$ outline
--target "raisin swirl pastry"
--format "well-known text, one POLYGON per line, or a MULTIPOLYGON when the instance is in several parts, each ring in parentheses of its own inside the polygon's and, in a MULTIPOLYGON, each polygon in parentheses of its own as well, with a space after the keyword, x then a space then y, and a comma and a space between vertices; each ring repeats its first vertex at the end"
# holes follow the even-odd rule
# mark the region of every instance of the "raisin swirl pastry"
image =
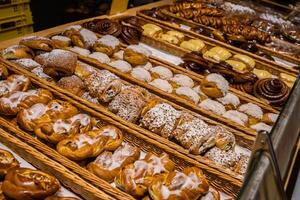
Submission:
POLYGON ((285 103, 288 98, 289 94, 289 89, 287 85, 282 81, 279 79, 268 78, 264 79, 261 79, 256 82, 254 86, 254 95, 260 98, 263 98, 268 100, 272 105, 277 106, 281 106, 285 103))
POLYGON ((12 92, 19 91, 26 91, 30 87, 31 83, 30 79, 27 77, 23 75, 19 75, 13 74, 14 75, 10 75, 6 80, 0 81, 0 97, 11 94, 12 92))
POLYGON ((121 25, 117 22, 113 21, 109 19, 105 18, 106 19, 95 19, 89 22, 83 23, 83 25, 82 26, 93 31, 94 32, 96 32, 102 35, 112 35, 116 37, 118 37, 121 33, 122 29, 121 25))
POLYGON ((14 168, 19 166, 19 162, 17 161, 13 155, 13 154, 8 151, 1 149, 0 150, 0 178, 4 177, 10 169, 14 168))
POLYGON ((41 199, 45 198, 52 195, 58 191, 60 187, 59 181, 54 177, 41 171, 25 168, 16 168, 9 170, 2 185, 2 189, 4 194, 8 197, 17 200, 41 199))

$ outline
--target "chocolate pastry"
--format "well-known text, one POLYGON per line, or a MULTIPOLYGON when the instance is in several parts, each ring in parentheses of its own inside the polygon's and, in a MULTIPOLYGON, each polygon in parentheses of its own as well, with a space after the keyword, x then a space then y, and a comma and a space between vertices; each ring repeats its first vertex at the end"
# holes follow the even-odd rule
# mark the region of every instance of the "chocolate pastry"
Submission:
POLYGON ((260 51, 255 54, 259 55, 261 57, 265 58, 272 61, 275 61, 273 57, 270 55, 264 52, 260 51))
POLYGON ((86 28, 103 35, 112 35, 116 37, 117 37, 120 35, 122 28, 120 24, 119 23, 106 18, 104 19, 95 19, 91 21, 83 23, 82 25, 85 29, 86 28))
POLYGON ((1 149, 0 150, 0 178, 2 178, 7 174, 8 170, 13 169, 11 168, 17 167, 19 166, 19 162, 17 161, 13 155, 13 154, 8 151, 1 149))
POLYGON ((139 27, 132 26, 122 25, 122 31, 120 36, 122 40, 126 43, 130 45, 134 44, 138 44, 140 40, 142 33, 142 29, 139 27))
POLYGON ((289 94, 289 89, 287 85, 282 81, 279 79, 268 78, 264 79, 261 79, 255 83, 254 88, 254 95, 258 97, 261 97, 268 100, 272 105, 277 106, 281 106, 285 103, 288 98, 289 94))
POLYGON ((176 3, 172 5, 167 6, 166 9, 171 12, 174 13, 182 11, 180 10, 189 9, 199 9, 199 10, 206 6, 204 3, 200 2, 178 2, 180 3, 176 3))
POLYGON ((197 10, 193 9, 188 9, 182 10, 175 15, 182 17, 183 17, 187 19, 192 19, 201 16, 211 16, 220 17, 224 15, 224 11, 222 9, 207 7, 206 8, 198 9, 197 10))
POLYGON ((245 82, 247 83, 243 83, 231 84, 230 86, 245 93, 251 94, 253 93, 253 89, 254 87, 252 82, 245 82))
POLYGON ((138 18, 134 16, 129 16, 131 17, 127 17, 123 19, 122 20, 122 24, 124 25, 128 24, 127 25, 129 24, 133 26, 140 27, 143 25, 145 25, 141 23, 138 18))
POLYGON ((258 48, 255 42, 251 42, 247 41, 245 42, 244 42, 239 46, 240 48, 250 52, 253 53, 257 52, 258 50, 258 48))
POLYGON ((202 72, 207 69, 209 69, 207 61, 203 58, 201 54, 197 52, 192 52, 185 54, 182 58, 182 60, 185 62, 181 64, 181 66, 187 69, 197 72, 202 72))

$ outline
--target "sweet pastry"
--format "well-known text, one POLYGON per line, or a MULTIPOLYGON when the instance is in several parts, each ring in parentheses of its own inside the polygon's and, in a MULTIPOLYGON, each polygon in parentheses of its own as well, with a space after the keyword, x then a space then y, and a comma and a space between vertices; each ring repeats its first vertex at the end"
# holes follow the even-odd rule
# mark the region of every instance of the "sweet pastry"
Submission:
POLYGON ((89 55, 88 56, 89 58, 93 58, 94 59, 101 63, 108 64, 109 64, 110 60, 110 59, 106 54, 99 52, 94 52, 89 55))
POLYGON ((87 29, 83 28, 81 30, 75 31, 70 35, 68 36, 67 34, 66 36, 70 37, 71 40, 74 46, 76 46, 87 49, 91 49, 95 43, 97 39, 97 37, 95 33, 87 29))
POLYGON ((166 103, 160 103, 155 99, 150 102, 143 108, 142 115, 140 122, 141 126, 148 129, 149 130, 160 135, 165 138, 172 138, 172 133, 176 126, 180 117, 181 113, 182 112, 178 111, 170 105, 166 103))
POLYGON ((34 53, 31 49, 26 46, 22 45, 14 45, 4 49, 1 53, 1 55, 4 59, 11 60, 23 58, 32 58, 34 57, 34 53))
POLYGON ((91 162, 87 167, 88 170, 95 174, 99 177, 111 183, 119 173, 121 169, 127 165, 132 163, 139 159, 140 154, 140 150, 137 148, 129 145, 125 143, 113 152, 107 151, 105 151, 98 156, 95 161, 91 162))
POLYGON ((271 105, 278 106, 283 106, 284 104, 287 100, 289 96, 289 89, 287 85, 282 81, 279 79, 267 78, 265 79, 261 79, 256 82, 254 86, 254 95, 259 98, 265 99, 270 102, 271 105))
POLYGON ((117 37, 121 34, 122 28, 122 26, 117 22, 107 18, 103 18, 105 19, 95 19, 91 21, 85 22, 82 26, 86 28, 92 30, 90 31, 96 32, 102 35, 112 35, 116 37, 117 37))
POLYGON ((220 103, 214 100, 208 99, 206 99, 201 102, 200 102, 199 106, 204 109, 207 110, 208 110, 215 113, 219 115, 223 115, 226 111, 224 106, 220 103))
POLYGON ((248 72, 249 72, 249 68, 246 67, 248 66, 244 63, 243 62, 231 59, 224 61, 231 66, 233 70, 237 72, 242 74, 248 72))
POLYGON ((250 128, 251 128, 257 131, 257 132, 262 131, 266 131, 270 133, 272 129, 272 126, 270 126, 262 122, 259 122, 259 123, 251 125, 250 128))
POLYGON ((92 74, 97 72, 97 70, 93 67, 92 66, 82 62, 78 61, 76 66, 74 74, 79 77, 79 78, 83 80, 92 74))
POLYGON ((143 32, 142 28, 135 26, 122 25, 122 31, 120 35, 121 39, 127 44, 132 45, 137 45, 139 42, 141 38, 142 32, 143 32))
POLYGON ((177 2, 173 4, 166 7, 170 12, 175 13, 179 12, 179 11, 193 8, 194 9, 202 9, 205 5, 204 3, 200 2, 177 2))
POLYGON ((20 75, 15 74, 11 75, 5 80, 0 81, 0 97, 2 97, 10 94, 17 91, 27 91, 31 85, 31 82, 29 78, 23 75, 20 75))
POLYGON ((209 190, 204 196, 202 196, 200 200, 219 200, 221 199, 220 195, 221 196, 219 192, 214 188, 211 186, 210 185, 209 190))
POLYGON ((249 121, 248 119, 249 125, 257 124, 256 123, 261 120, 263 116, 263 112, 261 108, 258 106, 252 103, 246 103, 248 104, 243 104, 239 106, 238 111, 242 112, 248 115, 249 117, 249 121))
POLYGON ((175 45, 179 44, 180 41, 179 40, 176 36, 165 34, 161 34, 159 37, 160 40, 167 42, 171 44, 175 44, 175 45))
POLYGON ((3 178, 7 173, 10 169, 14 168, 19 167, 19 163, 15 158, 12 153, 3 149, 0 149, 0 178, 3 178))
POLYGON ((230 169, 233 169, 239 160, 239 155, 232 150, 226 151, 221 149, 217 147, 214 147, 209 150, 209 151, 205 153, 204 157, 208 158, 209 160, 213 161, 217 164, 230 169))
POLYGON ((249 161, 250 157, 246 155, 241 154, 240 157, 239 161, 238 162, 234 168, 234 172, 238 173, 239 174, 244 175, 246 174, 249 161))
POLYGON ((84 92, 84 84, 82 80, 78 77, 75 75, 71 75, 73 76, 64 77, 60 79, 57 83, 58 86, 78 96, 81 96, 84 92))
POLYGON ((293 87, 295 80, 296 82, 296 77, 290 75, 285 73, 280 73, 279 78, 283 81, 291 88, 292 88, 292 85, 293 87))
POLYGON ((7 69, 4 65, 0 65, 0 80, 5 79, 8 77, 9 73, 7 69))
POLYGON ((96 41, 93 46, 93 50, 96 51, 104 53, 109 56, 111 56, 118 51, 119 51, 120 47, 120 41, 115 37, 111 35, 105 35, 100 38, 101 39, 96 40, 96 41))
POLYGON ((229 92, 223 97, 219 98, 217 98, 217 102, 218 101, 224 105, 227 111, 228 110, 232 110, 237 108, 240 103, 240 99, 235 95, 229 92))
POLYGON ((63 197, 55 196, 51 196, 44 199, 47 200, 79 200, 77 198, 71 197, 63 197))
POLYGON ((186 99, 187 100, 192 102, 196 104, 199 102, 200 98, 200 97, 192 88, 188 87, 180 87, 176 89, 175 93, 180 96, 186 99))
POLYGON ((147 36, 155 38, 160 36, 161 33, 162 35, 162 28, 154 24, 146 24, 142 26, 143 30, 142 34, 147 36))
POLYGON ((145 63, 147 64, 135 66, 137 67, 141 67, 149 71, 152 67, 152 63, 150 62, 145 63))
POLYGON ((56 47, 61 48, 63 48, 71 46, 71 39, 69 37, 58 35, 54 35, 56 36, 51 37, 51 39, 56 47))
POLYGON ((196 39, 191 39, 187 41, 183 41, 180 45, 180 47, 190 51, 199 52, 204 48, 205 44, 202 40, 196 39))
POLYGON ((241 125, 246 126, 248 123, 248 116, 245 114, 236 110, 230 110, 226 111, 223 115, 223 117, 227 118, 241 125))
POLYGON ((194 81, 189 77, 185 75, 181 74, 176 74, 175 76, 170 79, 169 80, 171 84, 174 88, 183 87, 188 87, 192 88, 194 85, 194 81))
POLYGON ((173 77, 173 74, 171 70, 165 67, 161 66, 158 66, 154 67, 148 70, 150 71, 153 78, 158 78, 162 79, 167 80, 173 77))
POLYGON ((224 97, 227 93, 229 89, 229 84, 227 80, 222 76, 218 74, 214 73, 213 73, 206 75, 201 84, 201 91, 210 97, 217 98, 224 97))
POLYGON ((68 49, 73 52, 78 53, 80 55, 85 56, 89 56, 91 53, 91 51, 87 49, 86 49, 76 46, 72 47, 69 47, 68 49))
POLYGON ((26 46, 32 49, 39 50, 48 51, 52 51, 54 48, 54 44, 52 40, 48 38, 39 36, 27 36, 29 37, 25 37, 20 40, 19 44, 22 45, 26 46))
POLYGON ((69 37, 69 38, 74 34, 82 29, 82 26, 80 25, 70 25, 72 26, 67 26, 69 27, 65 28, 65 30, 61 33, 67 37, 69 37))
POLYGON ((263 122, 269 125, 273 125, 277 120, 279 116, 278 114, 270 113, 265 113, 262 118, 262 122, 263 122))
POLYGON ((113 57, 114 59, 123 60, 124 56, 123 58, 124 51, 122 50, 119 51, 115 53, 114 53, 113 57))
POLYGON ((145 68, 141 67, 136 67, 132 69, 131 74, 132 77, 137 79, 141 81, 148 82, 150 82, 152 79, 151 75, 145 68))
POLYGON ((215 146, 220 149, 223 150, 228 151, 234 148, 236 143, 235 139, 235 135, 234 137, 233 133, 221 126, 214 126, 210 128, 212 128, 215 134, 215 146))
POLYGON ((25 69, 30 70, 35 69, 33 68, 41 67, 41 65, 32 59, 28 58, 24 58, 20 59, 14 60, 12 62, 17 64, 25 69))
POLYGON ((138 120, 141 113, 148 100, 149 97, 147 91, 141 88, 137 87, 130 87, 123 90, 110 102, 107 109, 119 116, 125 120, 135 123, 138 120))
POLYGON ((171 30, 169 31, 167 31, 166 34, 172 36, 176 37, 179 41, 180 42, 182 42, 184 39, 185 35, 182 33, 177 31, 171 30))
POLYGON ((36 67, 38 68, 34 68, 34 69, 30 71, 38 77, 42 79, 46 80, 50 82, 54 82, 53 78, 48 75, 45 73, 44 72, 42 67, 36 67))
POLYGON ((189 70, 191 70, 201 74, 205 72, 205 70, 209 69, 209 65, 207 61, 205 60, 200 52, 188 52, 190 53, 186 53, 182 58, 182 60, 185 62, 180 65, 181 66, 189 70))
POLYGON ((262 70, 254 68, 253 73, 260 79, 271 78, 272 77, 271 73, 265 70, 262 70))
POLYGON ((112 151, 116 150, 122 143, 123 139, 123 135, 120 129, 119 129, 114 126, 110 125, 105 125, 100 128, 100 133, 98 134, 102 137, 104 137, 108 138, 108 139, 105 145, 105 150, 112 151))
POLYGON ((251 71, 255 66, 255 60, 248 56, 240 54, 235 54, 232 59, 243 62, 244 63, 247 65, 248 71, 251 71))
POLYGON ((208 98, 208 96, 204 93, 202 92, 201 87, 202 86, 198 85, 194 87, 193 89, 199 96, 200 98, 199 102, 200 100, 200 102, 208 98))
POLYGON ((173 88, 171 84, 170 85, 168 81, 161 79, 157 78, 159 79, 154 79, 153 81, 149 82, 149 84, 163 91, 168 93, 172 93, 173 89, 173 88))
POLYGON ((232 56, 232 55, 228 50, 218 46, 217 46, 215 47, 214 47, 210 49, 203 54, 203 57, 208 60, 215 63, 219 63, 219 62, 227 60, 228 58, 232 56))
POLYGON ((123 57, 124 55, 124 60, 128 62, 134 66, 140 65, 144 65, 145 64, 148 62, 148 58, 151 54, 151 52, 143 47, 139 45, 129 45, 124 51, 123 57))
POLYGON ((129 73, 132 69, 132 66, 127 62, 123 60, 116 60, 111 62, 110 61, 109 65, 114 68, 121 72, 125 73, 129 73))
POLYGON ((168 155, 164 153, 159 156, 157 156, 151 153, 147 153, 144 159, 135 161, 133 164, 130 164, 121 169, 120 173, 118 175, 115 179, 115 183, 117 187, 126 192, 138 198, 144 196, 144 195, 154 179, 157 176, 174 170, 175 166, 173 162, 170 159, 168 155))
POLYGON ((196 200, 203 196, 208 192, 209 188, 209 184, 205 177, 203 173, 199 168, 193 167, 187 167, 182 170, 182 172, 176 170, 160 176, 154 179, 152 183, 149 188, 149 193, 152 198, 158 200, 162 200, 169 199, 167 200, 176 199, 183 199, 196 200))
POLYGON ((8 197, 16 200, 35 199, 44 199, 47 197, 52 195, 58 191, 60 187, 60 183, 55 177, 38 170, 35 170, 27 168, 16 168, 9 170, 6 176, 1 188, 4 194, 8 197))
POLYGON ((0 200, 8 200, 7 197, 5 197, 1 188, 2 186, 2 182, 0 182, 0 200))
POLYGON ((84 92, 82 96, 80 97, 90 102, 95 104, 99 104, 99 102, 97 98, 92 97, 89 93, 90 92, 84 92))

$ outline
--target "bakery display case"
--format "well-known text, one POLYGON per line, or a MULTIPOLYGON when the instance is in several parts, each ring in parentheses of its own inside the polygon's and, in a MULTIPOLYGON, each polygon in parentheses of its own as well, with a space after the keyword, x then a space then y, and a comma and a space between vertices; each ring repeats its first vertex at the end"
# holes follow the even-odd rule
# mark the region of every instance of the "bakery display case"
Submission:
MULTIPOLYGON (((62 184, 84 199, 261 199, 286 199, 285 191, 298 150, 299 130, 299 83, 298 32, 295 18, 275 11, 262 5, 229 1, 182 1, 178 2, 162 1, 132 9, 116 15, 98 17, 75 22, 6 42, 1 45, 0 70, 0 141, 25 158, 30 155, 29 163, 56 176, 62 184), (279 31, 278 19, 286 23, 279 31)), ((5 186, 1 186, 6 196, 21 200, 23 196, 15 196, 7 191, 5 186)), ((21 169, 13 173, 34 173, 21 169)))

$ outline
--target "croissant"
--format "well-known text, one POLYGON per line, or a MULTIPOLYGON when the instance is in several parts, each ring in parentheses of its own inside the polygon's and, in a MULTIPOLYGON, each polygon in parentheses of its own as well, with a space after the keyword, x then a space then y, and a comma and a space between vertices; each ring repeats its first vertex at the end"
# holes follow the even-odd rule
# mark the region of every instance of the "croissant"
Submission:
POLYGON ((125 144, 121 146, 115 151, 113 153, 109 151, 106 151, 102 153, 97 157, 95 161, 91 163, 87 166, 88 170, 95 174, 99 177, 109 182, 113 182, 115 178, 118 174, 120 172, 121 168, 129 164, 130 164, 139 159, 140 154, 140 150, 136 147, 131 146, 127 144, 125 144))
POLYGON ((151 184, 155 177, 161 174, 173 171, 175 167, 174 163, 170 160, 168 155, 164 153, 159 156, 160 157, 156 156, 151 153, 147 153, 144 159, 135 161, 133 164, 130 164, 121 169, 120 173, 118 175, 115 179, 115 183, 117 187, 132 195, 136 197, 142 197, 146 193, 148 188, 151 184))
POLYGON ((22 38, 18 44, 26 46, 32 49, 47 51, 49 51, 53 50, 55 45, 53 41, 50 39, 45 37, 35 36, 27 36, 29 37, 22 38))
POLYGON ((5 195, 10 198, 17 200, 42 199, 43 199, 57 192, 60 188, 60 184, 58 180, 54 177, 41 171, 25 168, 16 168, 9 170, 2 185, 2 190, 5 195))
POLYGON ((26 91, 30 87, 31 83, 30 79, 27 77, 23 75, 19 75, 13 74, 14 75, 10 75, 6 80, 0 81, 0 97, 11 94, 12 92, 19 91, 26 91))
POLYGON ((15 158, 11 152, 1 149, 0 150, 0 178, 2 179, 7 173, 10 169, 17 167, 19 167, 19 163, 15 158))
POLYGON ((9 73, 7 69, 4 65, 0 64, 0 81, 2 79, 6 79, 8 77, 9 73))
POLYGON ((4 49, 1 53, 1 54, 4 59, 11 60, 19 59, 24 58, 32 58, 34 57, 34 53, 31 49, 26 46, 22 45, 14 45, 4 49))
POLYGON ((196 200, 207 193, 209 189, 209 185, 203 173, 199 168, 193 167, 187 167, 182 170, 182 172, 176 171, 169 172, 168 174, 164 174, 153 181, 149 188, 149 193, 151 197, 156 200, 196 200))

